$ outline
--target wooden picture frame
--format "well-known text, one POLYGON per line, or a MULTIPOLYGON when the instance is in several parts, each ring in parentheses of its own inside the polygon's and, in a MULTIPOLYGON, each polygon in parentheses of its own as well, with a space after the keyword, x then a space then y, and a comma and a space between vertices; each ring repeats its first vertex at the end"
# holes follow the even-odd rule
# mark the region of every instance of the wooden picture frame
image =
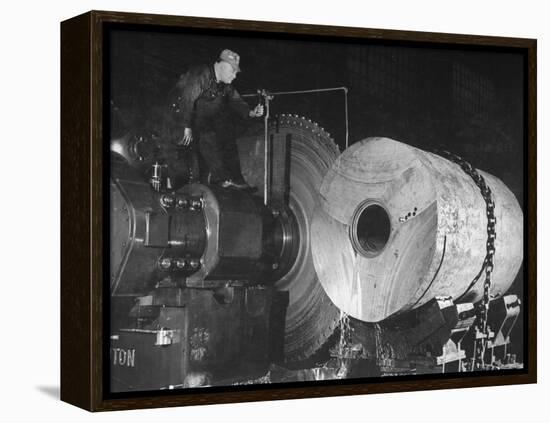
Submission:
MULTIPOLYGON (((295 24, 97 11, 92 11, 61 23, 61 296, 61 400, 91 411, 97 411, 301 398, 531 383, 536 383, 537 374, 536 303, 536 105, 536 40, 526 39, 295 24), (109 58, 109 32, 114 29, 146 31, 189 31, 198 35, 260 37, 288 42, 345 43, 456 51, 463 49, 472 52, 516 55, 521 58, 522 77, 517 81, 523 92, 522 122, 523 156, 523 210, 524 216, 523 295, 521 299, 523 314, 523 369, 441 375, 432 374, 350 379, 177 389, 168 391, 126 392, 112 393, 107 379, 109 354, 107 345, 110 329, 108 317, 109 291, 106 280, 108 260, 110 216, 106 204, 109 188, 108 150, 105 143, 110 116, 109 99, 106 95, 110 79, 109 58)), ((289 58, 279 57, 275 61, 285 67, 289 58)), ((361 137, 376 135, 365 133, 361 137)), ((350 144, 360 139, 350 139, 350 144)))

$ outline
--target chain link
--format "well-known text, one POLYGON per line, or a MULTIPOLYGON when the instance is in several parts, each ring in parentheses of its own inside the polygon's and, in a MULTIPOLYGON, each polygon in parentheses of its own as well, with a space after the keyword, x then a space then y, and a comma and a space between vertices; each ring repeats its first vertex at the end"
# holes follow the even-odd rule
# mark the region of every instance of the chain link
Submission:
POLYGON ((476 333, 474 355, 474 370, 483 370, 485 352, 490 330, 487 324, 490 300, 491 278, 494 267, 494 263, 496 232, 496 217, 494 213, 495 205, 493 198, 492 191, 481 174, 469 163, 459 156, 447 151, 437 153, 460 166, 463 171, 472 178, 476 185, 479 189, 486 204, 487 230, 486 254, 480 271, 472 281, 465 292, 457 299, 459 299, 477 283, 484 271, 485 277, 482 300, 477 309, 477 317, 475 325, 476 333))

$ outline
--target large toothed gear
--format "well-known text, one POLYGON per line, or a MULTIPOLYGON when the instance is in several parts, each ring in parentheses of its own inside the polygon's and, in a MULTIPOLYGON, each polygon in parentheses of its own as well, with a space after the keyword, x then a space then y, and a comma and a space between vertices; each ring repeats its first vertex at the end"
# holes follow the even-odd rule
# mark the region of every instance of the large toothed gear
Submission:
MULTIPOLYGON (((339 155, 338 147, 328 133, 314 122, 300 116, 283 114, 278 116, 269 123, 269 135, 290 136, 290 183, 288 207, 295 219, 299 233, 299 244, 295 262, 285 275, 274 284, 279 290, 289 291, 289 302, 286 319, 285 336, 285 360, 289 362, 305 360, 311 357, 326 344, 339 322, 340 312, 333 304, 321 286, 312 261, 310 235, 310 224, 315 211, 319 206, 319 189, 326 173, 339 155)), ((263 192, 264 182, 264 127, 260 126, 238 140, 239 151, 243 175, 249 184, 258 188, 258 196, 263 192)))

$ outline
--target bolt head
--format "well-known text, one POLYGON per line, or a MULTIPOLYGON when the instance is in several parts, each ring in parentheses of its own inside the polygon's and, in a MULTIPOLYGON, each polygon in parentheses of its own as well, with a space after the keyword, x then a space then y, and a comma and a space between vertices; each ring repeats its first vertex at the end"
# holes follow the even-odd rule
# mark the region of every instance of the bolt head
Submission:
POLYGON ((202 203, 200 199, 195 199, 191 200, 191 208, 194 210, 200 210, 202 207, 202 203))
POLYGON ((170 268, 172 263, 170 258, 164 258, 159 262, 159 265, 162 269, 166 270, 170 268))
POLYGON ((186 198, 178 197, 176 201, 176 204, 178 208, 187 208, 189 205, 189 203, 187 199, 186 198))
POLYGON ((175 201, 174 197, 173 197, 169 195, 163 195, 160 201, 162 206, 167 207, 171 207, 173 206, 175 201))

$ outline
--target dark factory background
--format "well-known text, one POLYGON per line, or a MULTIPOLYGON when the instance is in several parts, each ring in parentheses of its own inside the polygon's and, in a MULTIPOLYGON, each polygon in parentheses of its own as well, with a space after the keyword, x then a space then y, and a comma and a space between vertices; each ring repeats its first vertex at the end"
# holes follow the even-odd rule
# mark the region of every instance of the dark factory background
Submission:
MULTIPOLYGON (((523 209, 524 202, 524 56, 509 52, 411 46, 337 40, 289 37, 285 39, 254 35, 234 36, 163 31, 111 30, 109 44, 110 99, 118 117, 111 122, 111 130, 115 132, 150 124, 158 119, 167 103, 168 93, 182 73, 195 64, 213 63, 225 47, 240 53, 242 71, 233 83, 241 94, 256 93, 257 89, 272 91, 301 90, 346 86, 349 90, 349 144, 371 136, 389 137, 424 150, 446 149, 463 157, 474 166, 500 178, 516 196, 523 209)), ((271 114, 286 113, 302 115, 316 122, 332 135, 342 151, 345 147, 345 114, 343 91, 275 97, 271 114)), ((523 270, 520 271, 510 291, 523 298, 523 270)), ((522 324, 520 315, 514 349, 522 357, 522 324)), ((253 97, 246 100, 253 106, 259 101, 253 97)))

